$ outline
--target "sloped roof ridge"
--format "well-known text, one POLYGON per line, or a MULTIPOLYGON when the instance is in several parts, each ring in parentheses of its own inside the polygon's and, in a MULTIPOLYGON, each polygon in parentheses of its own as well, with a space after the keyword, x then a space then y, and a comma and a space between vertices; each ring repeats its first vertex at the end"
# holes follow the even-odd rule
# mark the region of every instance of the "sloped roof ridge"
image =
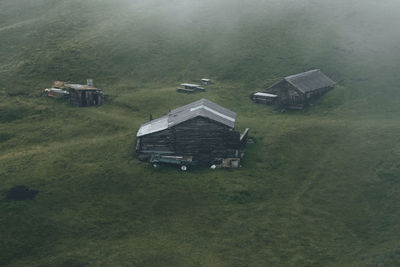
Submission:
POLYGON ((317 72, 321 72, 320 69, 314 69, 304 72, 292 75, 287 76, 283 79, 289 79, 298 77, 302 76, 306 76, 312 73, 317 72))
POLYGON ((175 109, 171 111, 166 115, 146 123, 142 124, 138 132, 138 136, 156 132, 164 129, 172 127, 181 123, 197 117, 204 117, 220 123, 232 128, 234 128, 235 123, 236 119, 236 113, 217 104, 209 100, 203 98, 201 99, 181 107, 175 109), (164 121, 167 121, 167 125, 165 125, 164 121), (152 127, 153 124, 156 127, 152 127))
POLYGON ((334 86, 336 83, 318 69, 314 69, 309 71, 289 76, 285 77, 284 80, 292 85, 304 93, 307 92, 315 90, 321 88, 334 86))

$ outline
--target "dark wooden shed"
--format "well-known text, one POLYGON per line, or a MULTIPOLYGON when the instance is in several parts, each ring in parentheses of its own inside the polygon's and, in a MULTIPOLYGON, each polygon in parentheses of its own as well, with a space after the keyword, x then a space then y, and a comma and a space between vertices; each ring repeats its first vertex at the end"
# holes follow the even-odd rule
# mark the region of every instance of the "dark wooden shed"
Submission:
POLYGON ((211 79, 204 78, 202 79, 201 80, 201 84, 204 86, 210 85, 212 83, 211 79))
POLYGON ((67 87, 69 91, 70 100, 70 104, 82 107, 93 106, 97 106, 102 105, 104 101, 104 97, 103 92, 101 89, 94 87, 90 85, 72 84, 65 84, 65 87, 67 87))
POLYGON ((333 89, 336 83, 318 69, 317 69, 294 75, 288 76, 266 89, 267 93, 273 94, 278 96, 278 102, 280 106, 290 109, 302 109, 316 100, 329 90, 333 89))
POLYGON ((153 155, 188 157, 192 157, 194 162, 201 164, 212 164, 218 161, 231 158, 240 159, 244 154, 244 149, 247 139, 248 128, 242 136, 239 132, 234 130, 236 118, 236 113, 231 111, 205 99, 202 99, 171 111, 166 115, 160 118, 142 124, 137 134, 137 141, 136 150, 141 160, 149 160, 153 155))

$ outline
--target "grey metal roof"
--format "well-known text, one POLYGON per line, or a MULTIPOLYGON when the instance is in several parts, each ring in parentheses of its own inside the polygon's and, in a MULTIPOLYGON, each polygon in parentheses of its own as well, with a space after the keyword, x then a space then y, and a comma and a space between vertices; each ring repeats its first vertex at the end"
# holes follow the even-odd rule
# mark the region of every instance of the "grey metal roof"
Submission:
POLYGON ((78 84, 71 84, 65 83, 64 85, 67 87, 77 90, 101 90, 99 89, 98 88, 86 85, 78 84))
POLYGON ((285 77, 284 80, 285 80, 292 85, 304 93, 316 90, 317 89, 334 86, 336 83, 328 77, 318 69, 314 69, 316 70, 313 70, 298 74, 285 77))
POLYGON ((258 92, 253 95, 258 96, 269 97, 274 98, 278 97, 278 95, 267 93, 262 92, 258 92))
POLYGON ((168 128, 168 116, 163 116, 163 117, 156 119, 142 125, 137 134, 137 136, 141 136, 156 132, 158 132, 164 130, 168 128))
POLYGON ((66 91, 58 88, 49 88, 51 89, 47 89, 50 91, 61 94, 68 94, 70 93, 66 91))
POLYGON ((204 117, 215 121, 225 125, 233 129, 235 124, 236 118, 236 113, 229 110, 206 99, 202 99, 189 104, 173 110, 171 112, 164 116, 155 120, 142 124, 136 136, 141 136, 161 131, 179 124, 183 122, 187 121, 196 117, 204 117))
POLYGON ((196 88, 194 87, 198 87, 201 85, 186 83, 182 83, 181 86, 191 87, 196 88))

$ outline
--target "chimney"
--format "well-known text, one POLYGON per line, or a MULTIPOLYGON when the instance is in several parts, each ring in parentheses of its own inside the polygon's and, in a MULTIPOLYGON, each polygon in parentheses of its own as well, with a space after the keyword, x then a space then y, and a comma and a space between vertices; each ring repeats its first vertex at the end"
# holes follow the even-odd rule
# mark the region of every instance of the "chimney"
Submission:
POLYGON ((87 86, 94 87, 94 83, 93 79, 87 79, 87 86))

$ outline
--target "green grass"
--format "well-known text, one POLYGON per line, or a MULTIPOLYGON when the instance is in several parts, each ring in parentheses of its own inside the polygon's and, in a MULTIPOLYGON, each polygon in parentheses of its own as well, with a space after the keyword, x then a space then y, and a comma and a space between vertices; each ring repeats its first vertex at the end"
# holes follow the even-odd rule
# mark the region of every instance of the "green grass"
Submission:
MULTIPOLYGON (((0 9, 0 45, 0 266, 335 266, 394 266, 400 262, 398 234, 400 178, 400 114, 397 77, 394 72, 398 66, 398 55, 394 51, 396 35, 391 35, 393 43, 381 39, 392 31, 389 26, 382 32, 385 20, 363 10, 352 17, 355 7, 349 2, 301 4, 287 8, 286 3, 255 1, 245 6, 238 1, 230 2, 231 9, 222 9, 227 5, 222 1, 210 6, 194 5, 204 11, 203 16, 187 16, 179 9, 185 6, 184 1, 176 1, 174 5, 150 1, 146 4, 124 1, 109 4, 105 1, 69 2, 43 0, 34 3, 1 1, 0 9), (248 145, 242 168, 237 170, 218 170, 196 167, 185 173, 174 167, 156 169, 134 158, 135 135, 140 124, 148 119, 150 113, 155 117, 203 97, 238 112, 237 129, 249 127, 255 143, 248 145), (313 106, 304 111, 280 113, 270 107, 253 104, 248 98, 249 93, 272 83, 283 76, 318 66, 341 84, 313 106), (103 107, 75 108, 62 101, 40 97, 40 91, 56 79, 82 82, 89 76, 109 94, 103 107), (177 94, 174 89, 182 81, 196 81, 205 75, 217 82, 205 92, 192 95, 177 94), (11 202, 3 198, 8 189, 20 183, 40 192, 34 200, 11 202), (354 29, 366 23, 375 30, 373 34, 354 29)), ((391 19, 388 6, 386 19, 391 19)))

